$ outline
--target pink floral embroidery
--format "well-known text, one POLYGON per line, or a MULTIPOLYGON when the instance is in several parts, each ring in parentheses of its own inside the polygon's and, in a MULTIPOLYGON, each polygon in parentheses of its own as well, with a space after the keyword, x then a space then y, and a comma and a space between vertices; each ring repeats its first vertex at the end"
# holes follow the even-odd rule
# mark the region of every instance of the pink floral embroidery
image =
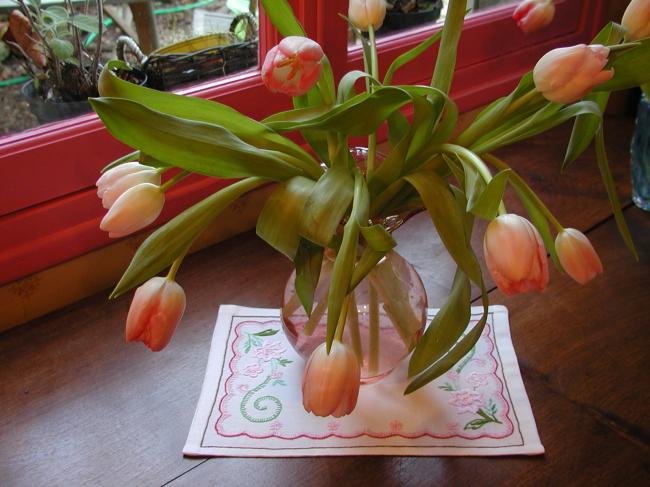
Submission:
POLYGON ((459 378, 459 373, 454 370, 450 370, 446 375, 450 380, 455 381, 459 378))
POLYGON ((467 383, 468 383, 475 388, 487 386, 488 384, 488 374, 483 374, 476 372, 472 372, 466 379, 467 383))
POLYGON ((238 392, 242 393, 240 394, 244 394, 249 391, 249 386, 246 384, 240 384, 237 388, 238 392))
POLYGON ((447 428, 450 433, 454 435, 459 435, 460 433, 461 428, 459 423, 455 422, 451 422, 447 423, 447 428))
POLYGON ((389 423, 390 432, 397 433, 401 431, 403 427, 403 423, 398 420, 394 420, 389 423))
POLYGON ((270 430, 274 433, 277 433, 283 426, 283 424, 279 421, 273 421, 269 426, 270 430))
POLYGON ((274 370, 270 375, 272 379, 278 379, 282 378, 283 374, 282 372, 278 370, 274 370))
POLYGON ((338 421, 329 421, 327 425, 327 429, 331 432, 335 432, 339 429, 340 425, 338 421))
POLYGON ((467 413, 475 413, 483 404, 482 394, 468 389, 463 389, 463 390, 451 392, 451 398, 448 403, 455 407, 458 414, 467 413))
POLYGON ((265 342, 262 346, 258 347, 254 350, 254 354, 257 358, 261 359, 266 362, 272 359, 278 359, 282 357, 286 350, 279 341, 275 341, 271 342, 265 342))
POLYGON ((264 372, 264 370, 262 366, 258 363, 247 365, 242 373, 247 376, 252 378, 256 378, 259 375, 264 372))
POLYGON ((484 359, 478 358, 474 358, 473 357, 472 362, 481 367, 482 367, 486 366, 486 362, 484 359))

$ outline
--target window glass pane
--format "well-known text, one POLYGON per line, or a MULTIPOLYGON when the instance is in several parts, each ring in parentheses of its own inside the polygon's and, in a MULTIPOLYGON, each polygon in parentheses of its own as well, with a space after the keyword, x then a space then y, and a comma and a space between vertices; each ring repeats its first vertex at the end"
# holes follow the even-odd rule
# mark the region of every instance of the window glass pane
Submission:
MULTIPOLYGON (((104 23, 101 47, 101 64, 124 53, 126 60, 142 72, 130 75, 130 81, 143 83, 152 88, 171 90, 255 67, 258 61, 257 0, 104 0, 104 23), (134 40, 117 40, 125 35, 134 40), (150 56, 137 55, 138 49, 150 56)), ((99 20, 95 0, 74 0, 66 4, 63 0, 41 0, 41 8, 22 6, 29 11, 29 15, 12 13, 16 8, 15 0, 0 0, 0 35, 3 41, 0 45, 0 136, 34 127, 44 123, 72 117, 90 110, 85 98, 97 95, 90 73, 97 46, 99 20), (54 57, 59 59, 58 63, 51 62, 54 57), (79 55, 79 45, 83 54, 79 55)))
MULTIPOLYGON (((444 21, 448 4, 448 0, 387 0, 388 6, 386 17, 382 26, 377 33, 378 37, 390 35, 413 28, 425 26, 444 21)), ((475 12, 482 11, 506 4, 512 3, 516 0, 467 0, 467 7, 470 13, 475 12)), ((355 38, 350 34, 349 38, 353 44, 355 38)))

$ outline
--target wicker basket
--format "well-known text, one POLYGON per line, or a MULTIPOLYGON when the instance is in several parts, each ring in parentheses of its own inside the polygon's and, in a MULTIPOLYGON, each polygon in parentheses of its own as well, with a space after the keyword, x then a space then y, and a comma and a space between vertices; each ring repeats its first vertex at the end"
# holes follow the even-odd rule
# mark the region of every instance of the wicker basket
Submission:
POLYGON ((229 33, 216 33, 193 38, 161 48, 151 53, 148 57, 143 54, 134 40, 127 36, 121 36, 117 42, 117 54, 119 59, 124 60, 129 52, 135 57, 148 77, 147 87, 163 90, 170 89, 184 83, 205 79, 219 77, 256 65, 258 61, 258 41, 254 17, 248 13, 236 17, 231 24, 229 33), (248 22, 247 34, 249 39, 243 42, 238 42, 232 33, 241 21, 248 22))

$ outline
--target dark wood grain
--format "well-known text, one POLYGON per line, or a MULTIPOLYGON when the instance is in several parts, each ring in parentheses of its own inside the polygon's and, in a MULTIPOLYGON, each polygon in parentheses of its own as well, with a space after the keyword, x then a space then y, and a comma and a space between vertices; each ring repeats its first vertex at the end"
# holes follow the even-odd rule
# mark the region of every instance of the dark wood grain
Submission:
MULTIPOLYGON (((130 296, 108 302, 104 293, 0 335, 0 485, 18 486, 63 485, 199 485, 474 485, 646 485, 650 484, 649 445, 649 326, 650 216, 633 207, 626 210, 642 258, 635 264, 617 234, 591 155, 579 160, 567 175, 571 182, 557 177, 568 129, 563 128, 501 152, 544 198, 563 223, 588 231, 603 260, 607 273, 583 288, 554 272, 547 292, 506 299, 496 291, 491 293, 491 301, 509 306, 513 338, 543 443, 547 449, 545 457, 467 458, 362 457, 294 459, 183 459, 181 452, 197 402, 218 305, 229 303, 275 308, 292 265, 249 233, 190 256, 178 277, 188 295, 187 313, 168 349, 154 355, 141 346, 123 344, 123 327, 130 296)), ((419 215, 398 231, 399 248, 421 271, 433 305, 443 301, 454 269, 425 215, 419 215)), ((612 163, 620 195, 629 200, 629 142, 633 120, 618 117, 607 121, 612 163)), ((517 204, 509 194, 508 206, 516 210, 517 204)))

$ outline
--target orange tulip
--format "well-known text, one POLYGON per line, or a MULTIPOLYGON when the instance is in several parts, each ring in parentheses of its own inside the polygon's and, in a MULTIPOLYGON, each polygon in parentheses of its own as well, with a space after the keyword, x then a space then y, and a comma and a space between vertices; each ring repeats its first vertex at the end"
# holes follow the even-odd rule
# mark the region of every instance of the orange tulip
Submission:
POLYGON ((587 237, 582 233, 576 229, 568 228, 558 234, 555 241, 555 246, 560 262, 567 274, 580 284, 584 284, 596 277, 599 274, 603 272, 603 267, 599 257, 587 237))
POLYGON ((507 295, 512 295, 533 290, 543 290, 548 282, 548 269, 547 256, 541 237, 535 227, 527 220, 520 216, 512 214, 499 216, 490 222, 485 233, 483 248, 487 266, 498 288, 507 295))
POLYGON ((154 277, 139 287, 136 291, 128 313, 126 325, 126 338, 127 342, 136 341, 141 341, 153 351, 160 351, 168 344, 177 325, 183 315, 186 303, 185 293, 180 285, 174 281, 161 277, 154 277))
POLYGON ((566 104, 572 103, 581 99, 586 95, 596 86, 610 80, 614 74, 614 69, 603 70, 608 61, 609 48, 601 45, 589 45, 581 44, 575 46, 555 49, 544 55, 537 63, 533 72, 533 77, 536 89, 540 91, 548 101, 566 104))
POLYGON ((632 0, 626 9, 622 18, 621 24, 626 29, 626 35, 625 37, 627 41, 636 41, 645 38, 650 37, 650 0, 632 0))
POLYGON ((278 92, 291 96, 299 96, 305 94, 318 81, 322 68, 322 59, 324 54, 320 45, 312 40, 304 37, 296 36, 290 36, 285 38, 267 53, 261 72, 263 82, 270 91, 274 93, 278 92))
POLYGON ((543 28, 550 24, 554 17, 555 11, 555 7, 552 0, 524 0, 518 5, 513 14, 513 19, 517 22, 517 26, 525 33, 529 33, 534 32, 543 28))
POLYGON ((335 340, 328 356, 325 343, 316 348, 310 357, 305 368, 302 382, 303 404, 306 411, 318 416, 331 416, 339 417, 349 414, 353 411, 356 405, 360 386, 360 366, 355 354, 347 345, 335 340))

